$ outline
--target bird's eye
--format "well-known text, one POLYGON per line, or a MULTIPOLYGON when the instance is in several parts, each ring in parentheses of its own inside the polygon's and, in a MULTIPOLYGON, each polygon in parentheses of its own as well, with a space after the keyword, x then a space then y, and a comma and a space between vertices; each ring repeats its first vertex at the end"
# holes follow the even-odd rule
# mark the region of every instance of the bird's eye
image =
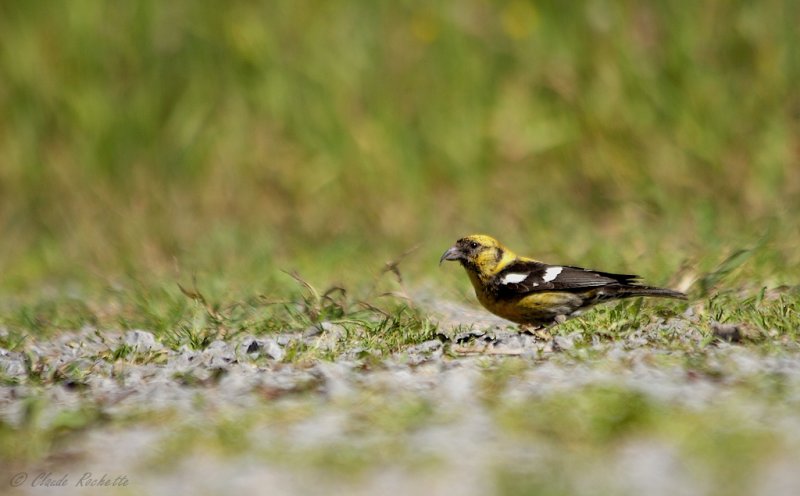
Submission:
POLYGON ((476 249, 480 246, 479 245, 477 242, 473 241, 474 242, 471 242, 469 246, 470 246, 471 249, 476 249))

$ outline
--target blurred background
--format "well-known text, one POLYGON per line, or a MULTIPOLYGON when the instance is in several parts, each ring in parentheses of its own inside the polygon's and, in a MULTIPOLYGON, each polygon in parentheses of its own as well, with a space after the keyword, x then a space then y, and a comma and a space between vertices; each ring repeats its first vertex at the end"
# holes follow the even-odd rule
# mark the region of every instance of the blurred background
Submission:
POLYGON ((249 291, 288 284, 278 269, 296 269, 314 283, 369 280, 384 262, 419 244, 402 267, 414 281, 467 282, 459 272, 436 269, 437 256, 461 235, 488 232, 523 253, 551 261, 641 272, 653 283, 669 283, 680 266, 711 268, 737 248, 761 247, 736 284, 760 286, 796 282, 800 267, 800 90, 800 4, 791 0, 690 2, 471 0, 440 2, 401 0, 368 2, 287 0, 225 2, 38 2, 6 0, 0 4, 0 288, 9 293, 118 284, 127 280, 187 280, 191 273, 210 275, 249 291))

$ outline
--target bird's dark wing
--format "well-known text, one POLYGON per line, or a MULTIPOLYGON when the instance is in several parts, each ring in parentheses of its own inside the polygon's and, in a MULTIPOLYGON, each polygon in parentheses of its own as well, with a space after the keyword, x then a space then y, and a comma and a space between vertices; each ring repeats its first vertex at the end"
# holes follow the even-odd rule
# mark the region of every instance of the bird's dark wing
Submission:
POLYGON ((569 266, 548 265, 540 262, 519 260, 511 264, 495 276, 492 284, 498 296, 519 296, 533 292, 550 291, 577 291, 595 287, 611 285, 628 285, 636 283, 638 276, 629 274, 617 274, 590 270, 579 267, 569 266))

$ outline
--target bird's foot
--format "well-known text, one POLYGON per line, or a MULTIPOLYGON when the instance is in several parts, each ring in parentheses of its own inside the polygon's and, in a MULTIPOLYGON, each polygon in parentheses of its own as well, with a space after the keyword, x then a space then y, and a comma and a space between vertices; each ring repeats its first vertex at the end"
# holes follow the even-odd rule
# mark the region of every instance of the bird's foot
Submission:
POLYGON ((521 333, 530 335, 538 339, 545 341, 551 341, 553 338, 549 331, 550 326, 546 326, 530 324, 520 324, 519 328, 521 333))

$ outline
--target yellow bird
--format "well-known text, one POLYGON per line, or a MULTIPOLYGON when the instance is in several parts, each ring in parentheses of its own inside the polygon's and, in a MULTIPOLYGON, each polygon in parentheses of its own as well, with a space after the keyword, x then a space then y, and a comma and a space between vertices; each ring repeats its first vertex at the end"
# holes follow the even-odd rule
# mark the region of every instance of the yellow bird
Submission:
POLYGON ((639 284, 639 276, 595 271, 573 266, 551 265, 529 258, 518 256, 495 239, 486 235, 471 235, 460 239, 442 255, 440 261, 459 261, 468 274, 479 301, 487 310, 503 318, 525 326, 540 327, 562 322, 567 319, 581 314, 584 310, 596 304, 618 299, 636 297, 660 297, 686 299, 686 295, 678 291, 639 284))

